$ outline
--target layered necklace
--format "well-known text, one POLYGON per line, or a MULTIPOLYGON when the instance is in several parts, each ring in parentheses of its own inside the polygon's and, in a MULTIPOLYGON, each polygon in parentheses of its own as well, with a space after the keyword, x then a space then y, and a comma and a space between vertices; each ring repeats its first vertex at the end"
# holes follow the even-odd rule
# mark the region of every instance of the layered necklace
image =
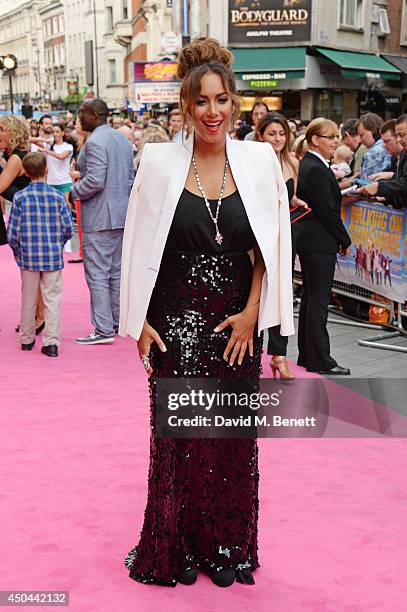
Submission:
POLYGON ((211 219, 215 226, 215 235, 214 239, 220 246, 222 243, 223 237, 219 230, 218 223, 220 209, 223 195, 226 183, 227 173, 229 165, 228 159, 226 157, 223 179, 220 194, 218 199, 216 211, 215 215, 213 215, 210 206, 209 202, 206 196, 202 185, 200 180, 194 155, 192 157, 193 170, 199 191, 204 199, 205 203, 207 209, 211 219))

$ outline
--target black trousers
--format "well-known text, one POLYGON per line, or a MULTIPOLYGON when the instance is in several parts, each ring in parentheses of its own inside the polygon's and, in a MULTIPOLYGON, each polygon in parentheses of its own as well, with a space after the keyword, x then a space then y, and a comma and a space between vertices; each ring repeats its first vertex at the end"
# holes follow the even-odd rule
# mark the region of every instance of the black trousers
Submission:
POLYGON ((311 370, 329 370, 337 365, 336 361, 330 356, 330 343, 327 328, 328 308, 334 276, 336 261, 336 253, 299 253, 302 275, 302 289, 301 304, 299 314, 298 344, 299 352, 297 364, 311 370))

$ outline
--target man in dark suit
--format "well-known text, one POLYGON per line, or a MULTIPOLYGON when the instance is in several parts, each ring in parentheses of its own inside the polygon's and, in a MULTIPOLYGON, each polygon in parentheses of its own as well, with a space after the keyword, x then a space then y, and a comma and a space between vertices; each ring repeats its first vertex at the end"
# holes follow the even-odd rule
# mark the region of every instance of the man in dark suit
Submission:
POLYGON ((308 127, 306 134, 309 151, 300 163, 297 196, 308 203, 313 212, 297 224, 296 247, 300 259, 303 284, 299 321, 298 343, 299 349, 298 365, 304 366, 309 371, 330 375, 349 375, 351 370, 340 366, 330 355, 330 344, 327 328, 328 308, 333 281, 337 254, 345 255, 351 244, 351 240, 341 220, 341 193, 335 176, 328 165, 338 142, 338 132, 336 124, 328 120, 319 118, 312 121, 308 127))

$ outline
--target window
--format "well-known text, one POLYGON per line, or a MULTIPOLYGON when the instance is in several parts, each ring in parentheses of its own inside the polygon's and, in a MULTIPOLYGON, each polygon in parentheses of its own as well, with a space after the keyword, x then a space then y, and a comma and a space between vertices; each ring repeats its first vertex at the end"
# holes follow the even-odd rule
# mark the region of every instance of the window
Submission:
POLYGON ((358 28, 358 29, 362 27, 362 20, 363 0, 340 0, 340 4, 339 25, 343 27, 358 28))
POLYGON ((107 8, 106 6, 106 31, 109 33, 113 32, 113 8, 112 6, 108 6, 107 8))
POLYGON ((61 64, 65 64, 65 45, 66 44, 62 43, 60 45, 60 58, 61 64))
POLYGON ((383 8, 379 8, 379 26, 380 34, 383 35, 390 34, 390 28, 387 10, 383 8))
POLYGON ((59 28, 58 17, 56 16, 54 17, 53 18, 53 32, 54 34, 58 33, 58 26, 59 28))
POLYGON ((116 83, 116 60, 114 59, 110 59, 112 60, 108 60, 109 74, 109 83, 113 84, 116 83))
POLYGON ((338 126, 342 120, 343 112, 343 92, 335 92, 326 90, 322 90, 317 94, 316 101, 316 112, 317 116, 328 118, 338 123, 338 126))
POLYGON ((123 20, 128 20, 128 0, 123 0, 123 20))
POLYGON ((64 18, 62 14, 60 15, 59 16, 59 30, 60 32, 64 32, 64 18))

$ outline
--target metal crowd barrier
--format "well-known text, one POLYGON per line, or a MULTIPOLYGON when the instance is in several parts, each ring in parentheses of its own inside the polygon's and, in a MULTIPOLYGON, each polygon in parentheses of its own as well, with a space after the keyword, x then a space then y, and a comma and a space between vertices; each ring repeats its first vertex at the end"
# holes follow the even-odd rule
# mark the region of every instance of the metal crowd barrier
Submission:
POLYGON ((364 339, 358 340, 359 345, 363 346, 407 353, 407 347, 401 345, 387 344, 380 342, 383 340, 387 340, 391 338, 402 337, 407 337, 407 332, 403 329, 402 318, 407 316, 407 302, 403 304, 399 302, 398 307, 398 313, 396 322, 396 326, 400 329, 394 331, 388 332, 364 339))
MULTIPOLYGON (((407 317, 407 302, 398 304, 397 313, 392 300, 388 304, 379 302, 372 298, 372 291, 366 289, 353 284, 349 285, 343 282, 334 280, 332 291, 337 294, 345 296, 372 305, 376 305, 385 308, 389 310, 389 317, 391 324, 399 329, 388 331, 388 326, 366 322, 346 319, 328 318, 328 322, 356 327, 360 327, 364 329, 381 329, 382 333, 371 337, 358 340, 359 345, 368 347, 407 353, 407 346, 395 344, 382 343, 381 341, 399 337, 407 337, 407 331, 403 329, 402 319, 407 317)), ((302 283, 300 271, 295 270, 293 278, 295 284, 301 285, 302 283)))

